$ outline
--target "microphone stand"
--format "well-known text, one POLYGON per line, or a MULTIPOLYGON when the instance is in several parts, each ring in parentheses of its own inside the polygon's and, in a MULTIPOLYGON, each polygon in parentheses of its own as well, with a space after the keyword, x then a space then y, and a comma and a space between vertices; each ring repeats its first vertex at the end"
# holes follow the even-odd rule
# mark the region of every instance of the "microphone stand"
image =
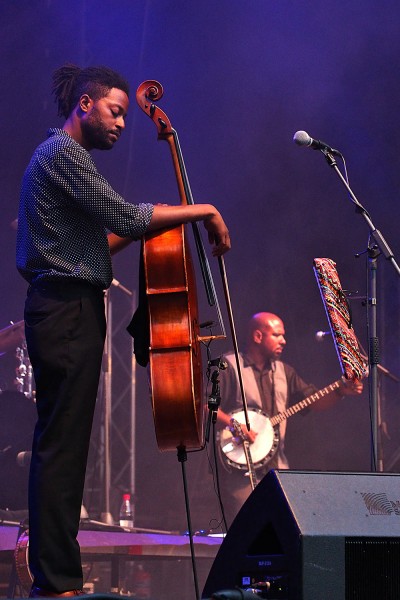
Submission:
POLYGON ((226 364, 221 359, 217 359, 213 361, 209 361, 209 366, 214 366, 216 367, 212 374, 210 379, 212 384, 212 390, 208 400, 208 407, 209 411, 208 416, 205 433, 205 441, 208 442, 209 440, 211 422, 214 426, 217 421, 217 413, 220 406, 221 401, 219 381, 219 376, 220 370, 226 370, 226 364))
POLYGON ((368 241, 369 282, 367 309, 370 315, 369 324, 369 350, 368 354, 369 368, 372 433, 371 462, 371 471, 377 471, 378 460, 381 471, 382 467, 380 457, 380 437, 379 422, 380 412, 379 408, 378 385, 379 343, 377 334, 377 260, 380 254, 384 255, 391 263, 398 275, 400 275, 400 268, 395 259, 394 255, 381 232, 375 227, 369 214, 356 197, 345 178, 339 169, 332 153, 326 148, 321 149, 329 165, 333 168, 347 190, 353 203, 355 204, 357 213, 362 215, 370 230, 370 237, 368 241), (371 245, 371 238, 375 242, 371 245))
POLYGON ((104 443, 104 460, 103 483, 103 510, 101 514, 101 521, 108 525, 113 525, 114 521, 111 513, 110 504, 111 472, 110 432, 111 428, 111 419, 112 403, 111 399, 112 377, 112 301, 109 289, 105 294, 105 303, 107 330, 106 334, 105 347, 103 358, 103 369, 104 421, 103 425, 104 443))
MULTIPOLYGON (((103 503, 101 515, 101 523, 107 525, 113 525, 114 521, 111 511, 111 502, 110 498, 111 490, 111 436, 112 414, 112 381, 113 371, 112 358, 113 350, 112 303, 111 286, 105 293, 105 300, 106 322, 107 325, 105 345, 103 357, 103 388, 104 410, 103 414, 104 456, 103 485, 103 503)), ((129 296, 133 296, 133 292, 124 286, 118 280, 112 279, 112 285, 118 288, 124 293, 129 296)), ((134 472, 134 466, 131 469, 131 489, 134 489, 134 472)), ((133 445, 133 434, 131 430, 131 453, 133 445)), ((132 415, 132 429, 134 423, 132 415)))

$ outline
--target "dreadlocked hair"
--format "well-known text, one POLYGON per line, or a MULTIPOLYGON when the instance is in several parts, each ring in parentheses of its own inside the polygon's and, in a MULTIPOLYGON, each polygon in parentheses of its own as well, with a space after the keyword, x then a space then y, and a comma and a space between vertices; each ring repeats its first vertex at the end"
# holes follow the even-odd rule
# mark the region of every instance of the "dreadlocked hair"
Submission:
POLYGON ((112 88, 117 88, 123 91, 129 96, 129 84, 120 74, 105 66, 96 66, 84 68, 83 69, 73 64, 67 63, 59 68, 53 73, 52 84, 52 89, 58 108, 58 115, 68 118, 74 108, 83 94, 87 94, 95 101, 107 95, 112 88))

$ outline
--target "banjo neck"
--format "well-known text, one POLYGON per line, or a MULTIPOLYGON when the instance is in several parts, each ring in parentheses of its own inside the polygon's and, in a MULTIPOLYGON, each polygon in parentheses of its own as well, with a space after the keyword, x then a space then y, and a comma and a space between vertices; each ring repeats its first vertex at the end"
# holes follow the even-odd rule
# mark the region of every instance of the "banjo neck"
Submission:
POLYGON ((230 427, 232 434, 238 436, 241 440, 246 461, 248 469, 248 473, 251 487, 253 491, 258 483, 258 482, 251 454, 250 448, 250 444, 243 432, 241 426, 239 422, 233 418, 231 418, 231 423, 230 427))
POLYGON ((246 456, 246 459, 247 465, 249 469, 249 475, 251 488, 253 491, 258 482, 256 472, 254 468, 254 465, 250 450, 250 444, 248 440, 243 440, 243 449, 246 456))
POLYGON ((295 404, 284 411, 277 414, 269 418, 271 425, 274 427, 289 417, 310 406, 335 390, 338 389, 342 380, 340 379, 332 383, 327 386, 295 404))
POLYGON ((243 441, 243 447, 245 455, 248 468, 249 480, 253 491, 258 483, 257 477, 255 471, 254 464, 251 456, 250 445, 249 441, 245 438, 243 441))

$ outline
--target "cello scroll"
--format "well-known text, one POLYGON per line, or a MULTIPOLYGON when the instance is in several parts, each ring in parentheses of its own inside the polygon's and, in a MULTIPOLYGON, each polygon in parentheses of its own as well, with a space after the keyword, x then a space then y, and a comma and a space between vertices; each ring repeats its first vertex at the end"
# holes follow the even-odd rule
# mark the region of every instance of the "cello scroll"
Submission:
POLYGON ((137 89, 136 96, 137 101, 141 109, 150 117, 157 127, 159 138, 164 139, 165 136, 173 133, 173 129, 170 121, 166 114, 154 103, 161 99, 163 97, 164 91, 162 85, 157 81, 153 80, 149 80, 142 83, 137 89))

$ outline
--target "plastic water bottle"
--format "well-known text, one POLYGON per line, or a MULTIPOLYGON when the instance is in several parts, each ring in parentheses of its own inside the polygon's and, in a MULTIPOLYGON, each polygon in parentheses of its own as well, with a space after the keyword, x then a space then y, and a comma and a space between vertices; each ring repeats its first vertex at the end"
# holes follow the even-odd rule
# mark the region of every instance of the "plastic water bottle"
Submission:
POLYGON ((127 494, 123 494, 122 501, 119 516, 119 526, 127 528, 133 528, 134 524, 134 510, 130 494, 126 493, 127 494))

